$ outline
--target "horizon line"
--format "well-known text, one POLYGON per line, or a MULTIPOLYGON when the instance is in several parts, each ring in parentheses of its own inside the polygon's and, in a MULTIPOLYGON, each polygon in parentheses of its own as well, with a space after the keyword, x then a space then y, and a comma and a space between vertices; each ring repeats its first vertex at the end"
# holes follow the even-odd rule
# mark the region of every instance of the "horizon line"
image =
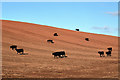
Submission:
MULTIPOLYGON (((39 24, 32 22, 34 23, 25 21, 14 20, 2 19, 0 19, 0 21, 9 21, 18 22, 30 24, 38 25, 42 25, 43 24, 39 24)), ((115 36, 116 35, 110 35, 104 34, 94 33, 81 31, 77 31, 79 32, 91 34, 95 35, 99 34, 97 35, 107 36, 116 37, 120 38, 119 35, 115 36)), ((44 25, 42 26, 57 28, 55 29, 59 29, 71 31, 77 32, 74 30, 63 28, 56 27, 54 26, 44 25)))

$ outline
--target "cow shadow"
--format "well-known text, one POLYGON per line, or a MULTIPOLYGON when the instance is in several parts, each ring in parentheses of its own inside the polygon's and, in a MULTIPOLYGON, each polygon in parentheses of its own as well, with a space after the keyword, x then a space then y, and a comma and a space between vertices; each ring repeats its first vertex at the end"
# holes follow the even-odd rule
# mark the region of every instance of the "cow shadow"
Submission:
POLYGON ((19 54, 22 55, 28 55, 28 53, 21 53, 23 54, 19 54))

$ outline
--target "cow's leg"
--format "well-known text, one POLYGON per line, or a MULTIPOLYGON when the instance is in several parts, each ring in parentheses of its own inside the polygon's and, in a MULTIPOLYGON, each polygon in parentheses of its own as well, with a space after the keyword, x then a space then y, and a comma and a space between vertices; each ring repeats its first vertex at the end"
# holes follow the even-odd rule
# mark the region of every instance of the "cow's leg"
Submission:
POLYGON ((60 54, 59 57, 60 58, 62 58, 60 54))
POLYGON ((103 54, 100 56, 103 57, 103 54))
POLYGON ((55 56, 54 54, 54 58, 57 58, 56 54, 55 56))
POLYGON ((103 57, 101 55, 100 53, 100 57, 103 57))
POLYGON ((104 53, 102 56, 105 57, 104 53))
POLYGON ((57 56, 54 57, 57 58, 57 56))
POLYGON ((63 58, 63 55, 61 55, 61 58, 63 58))
POLYGON ((103 54, 101 54, 101 57, 103 57, 103 54))
POLYGON ((108 55, 111 56, 111 54, 108 55))
POLYGON ((59 55, 59 58, 61 58, 61 55, 59 55))
POLYGON ((21 55, 22 55, 21 51, 20 54, 21 55))
POLYGON ((104 57, 105 57, 104 53, 103 56, 104 57))
POLYGON ((109 54, 106 55, 109 56, 109 54))
POLYGON ((63 55, 60 56, 63 58, 63 55))
POLYGON ((22 52, 20 52, 20 55, 22 55, 22 52))
POLYGON ((21 53, 24 54, 24 52, 21 53))
POLYGON ((57 58, 58 58, 56 54, 55 56, 57 58))
POLYGON ((61 56, 62 59, 63 57, 63 55, 59 55, 61 56))

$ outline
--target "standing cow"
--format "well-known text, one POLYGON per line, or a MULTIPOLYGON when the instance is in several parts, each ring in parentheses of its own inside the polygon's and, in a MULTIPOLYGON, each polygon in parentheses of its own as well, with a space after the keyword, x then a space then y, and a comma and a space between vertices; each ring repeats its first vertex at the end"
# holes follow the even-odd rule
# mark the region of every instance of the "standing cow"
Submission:
POLYGON ((76 29, 76 31, 79 31, 79 29, 76 29))
POLYGON ((106 52, 107 56, 111 56, 112 48, 113 47, 106 48, 108 49, 108 52, 106 52))
POLYGON ((86 41, 89 41, 89 38, 85 38, 86 41))
POLYGON ((17 54, 22 52, 23 55, 24 51, 23 49, 15 49, 17 52, 17 54))
POLYGON ((58 36, 58 34, 56 33, 54 33, 54 36, 58 36))
POLYGON ((98 51, 98 52, 100 55, 100 57, 105 57, 104 52, 105 51, 98 51))
POLYGON ((47 40, 47 42, 54 43, 53 40, 47 40))
POLYGON ((109 52, 106 52, 107 56, 111 56, 111 51, 107 51, 109 52))
POLYGON ((112 48, 111 47, 106 49, 110 50, 108 51, 112 51, 112 48))
POLYGON ((66 56, 65 55, 65 51, 58 51, 60 52, 55 52, 51 54, 55 56, 54 57, 55 59, 58 55, 59 58, 68 57, 66 56))
POLYGON ((13 50, 17 48, 17 46, 16 45, 12 45, 9 47, 13 50))

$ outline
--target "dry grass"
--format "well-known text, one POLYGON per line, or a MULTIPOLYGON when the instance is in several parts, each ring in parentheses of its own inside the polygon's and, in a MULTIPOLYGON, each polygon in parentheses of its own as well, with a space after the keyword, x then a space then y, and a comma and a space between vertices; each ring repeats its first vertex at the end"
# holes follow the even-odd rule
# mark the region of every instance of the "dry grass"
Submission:
POLYGON ((42 25, 38 25, 29 23, 18 22, 12 21, 3 20, 2 23, 2 30, 3 32, 2 37, 3 35, 2 42, 2 72, 3 70, 2 77, 5 78, 9 77, 14 78, 117 78, 118 74, 118 37, 117 37, 102 35, 87 33, 74 31, 57 28, 42 25), (65 58, 54 59, 51 53, 58 50, 64 50, 68 56, 69 57, 65 58), (105 52, 110 45, 113 49, 111 57, 99 57, 98 50, 104 50, 105 52), (14 44, 18 46, 18 48, 23 48, 28 55, 19 55, 14 51, 10 50, 9 46, 14 44), (48 39, 53 39, 55 43, 54 44, 48 43, 45 41, 48 39), (54 37, 53 35, 56 31, 57 32, 59 36, 54 37), (89 37, 90 41, 85 41, 85 37, 89 37))

